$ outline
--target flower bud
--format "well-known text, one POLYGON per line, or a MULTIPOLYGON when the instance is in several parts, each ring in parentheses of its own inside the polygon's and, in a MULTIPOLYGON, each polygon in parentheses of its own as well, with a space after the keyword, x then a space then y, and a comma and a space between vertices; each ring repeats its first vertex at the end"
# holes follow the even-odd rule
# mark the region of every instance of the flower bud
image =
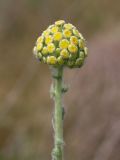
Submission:
POLYGON ((49 53, 53 53, 55 51, 55 47, 53 43, 49 43, 47 46, 47 49, 49 53))
POLYGON ((79 42, 79 46, 82 50, 84 48, 85 44, 84 45, 84 40, 80 39, 79 42))
POLYGON ((60 32, 56 32, 56 34, 55 32, 53 36, 55 41, 60 41, 62 38, 62 33, 60 32))
POLYGON ((58 27, 53 25, 52 29, 51 27, 51 32, 54 33, 58 32, 59 27, 58 29, 58 27))
POLYGON ((76 45, 78 44, 78 38, 74 36, 71 36, 70 38, 70 42, 76 45))
POLYGON ((81 67, 84 61, 84 59, 82 58, 78 58, 75 63, 75 64, 77 67, 81 67))
POLYGON ((79 57, 84 59, 85 55, 86 54, 82 51, 79 52, 79 57))
POLYGON ((64 61, 62 57, 60 55, 57 59, 57 61, 59 65, 63 65, 64 63, 64 61))
POLYGON ((67 49, 63 49, 60 53, 60 54, 63 59, 68 59, 69 57, 69 51, 68 53, 67 49))
POLYGON ((59 46, 61 49, 64 49, 68 48, 69 42, 67 39, 64 39, 60 41, 59 46))
POLYGON ((37 54, 37 58, 40 60, 42 60, 42 55, 39 51, 37 54))
POLYGON ((84 61, 88 54, 88 50, 86 46, 85 40, 81 33, 76 29, 76 27, 69 23, 65 23, 65 21, 63 20, 58 20, 60 21, 56 21, 53 25, 50 25, 38 38, 35 44, 35 46, 33 50, 33 53, 37 59, 38 59, 42 62, 52 66, 57 67, 61 66, 66 67, 64 66, 71 68, 81 67, 82 66, 84 61))
POLYGON ((56 25, 58 25, 59 26, 64 24, 66 22, 63 20, 58 20, 60 21, 56 21, 55 24, 56 25))
POLYGON ((64 37, 66 38, 70 38, 72 34, 73 33, 69 30, 67 29, 66 28, 63 32, 64 37))
POLYGON ((42 37, 41 35, 39 38, 38 36, 37 43, 42 43, 44 39, 43 35, 42 37))
POLYGON ((68 29, 72 29, 74 26, 72 24, 68 23, 69 24, 64 24, 64 28, 68 29))
POLYGON ((50 43, 52 43, 53 39, 54 38, 50 35, 49 35, 45 37, 45 41, 46 45, 50 43))
POLYGON ((38 52, 41 51, 41 50, 43 46, 43 44, 42 43, 38 43, 36 47, 36 48, 38 52))
POLYGON ((68 46, 68 50, 72 53, 76 53, 78 50, 77 46, 73 44, 71 44, 68 46))
POLYGON ((57 61, 56 57, 52 56, 48 56, 47 59, 47 64, 54 65, 58 62, 57 61))
POLYGON ((48 54, 48 50, 47 47, 43 47, 42 52, 43 55, 47 55, 48 54))

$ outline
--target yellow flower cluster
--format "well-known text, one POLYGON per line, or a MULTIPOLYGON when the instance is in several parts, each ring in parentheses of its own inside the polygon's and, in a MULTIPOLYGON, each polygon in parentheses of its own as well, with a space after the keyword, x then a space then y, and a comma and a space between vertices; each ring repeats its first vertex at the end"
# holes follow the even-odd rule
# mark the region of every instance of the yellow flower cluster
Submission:
POLYGON ((33 50, 35 57, 41 61, 41 62, 46 63, 55 67, 62 66, 66 66, 71 68, 75 68, 80 67, 83 65, 84 61, 87 56, 87 52, 88 53, 86 45, 85 40, 82 35, 76 28, 76 27, 69 23, 65 23, 65 21, 63 20, 58 20, 60 21, 56 21, 55 24, 51 25, 43 32, 41 36, 39 36, 36 42, 36 44, 33 50))

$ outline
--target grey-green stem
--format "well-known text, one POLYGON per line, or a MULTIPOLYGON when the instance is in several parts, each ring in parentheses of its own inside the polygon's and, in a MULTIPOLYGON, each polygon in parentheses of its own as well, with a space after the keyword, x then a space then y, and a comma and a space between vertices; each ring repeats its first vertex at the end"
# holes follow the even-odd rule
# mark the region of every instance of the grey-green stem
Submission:
POLYGON ((59 67, 61 68, 56 68, 52 69, 52 73, 54 81, 53 92, 54 99, 55 103, 55 107, 53 120, 54 134, 55 132, 54 139, 54 148, 52 152, 52 160, 63 160, 63 149, 64 145, 63 134, 63 114, 62 97, 62 91, 63 93, 62 89, 63 85, 62 87, 63 81, 62 83, 63 79, 63 67, 59 67))

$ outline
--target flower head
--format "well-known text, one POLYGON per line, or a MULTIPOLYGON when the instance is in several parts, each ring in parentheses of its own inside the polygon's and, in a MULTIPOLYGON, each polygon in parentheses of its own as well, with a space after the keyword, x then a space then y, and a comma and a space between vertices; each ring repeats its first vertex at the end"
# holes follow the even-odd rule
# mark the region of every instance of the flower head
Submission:
POLYGON ((51 25, 43 32, 41 36, 39 36, 36 42, 36 44, 33 50, 35 57, 41 61, 41 62, 46 63, 55 67, 62 66, 66 66, 71 68, 80 67, 83 65, 84 61, 88 54, 88 50, 86 46, 85 40, 82 35, 73 25, 69 23, 65 23, 65 21, 63 20, 58 20, 60 21, 56 21, 53 25, 51 25))

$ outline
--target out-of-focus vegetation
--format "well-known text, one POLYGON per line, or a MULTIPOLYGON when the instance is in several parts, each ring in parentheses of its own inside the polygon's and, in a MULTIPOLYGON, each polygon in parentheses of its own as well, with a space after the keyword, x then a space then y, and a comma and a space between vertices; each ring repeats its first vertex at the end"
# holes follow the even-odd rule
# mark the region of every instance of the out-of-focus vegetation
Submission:
POLYGON ((119 46, 120 38, 120 8, 119 10, 120 2, 117 0, 113 1, 111 0, 97 1, 86 0, 88 1, 80 0, 63 0, 59 1, 43 0, 22 0, 18 1, 12 0, 1 0, 0 3, 0 160, 37 160, 41 159, 46 160, 50 159, 50 153, 52 148, 53 142, 52 136, 53 132, 51 123, 53 108, 53 103, 49 96, 49 90, 51 82, 50 76, 50 72, 47 65, 39 64, 32 55, 32 49, 39 34, 50 24, 59 19, 63 19, 75 25, 88 41, 89 51, 89 56, 84 67, 81 69, 70 70, 66 69, 65 73, 65 81, 70 84, 70 88, 66 95, 65 106, 66 110, 65 127, 64 125, 66 142, 65 151, 66 159, 73 160, 73 159, 80 160, 120 160, 120 105, 120 74, 119 76, 120 65, 119 61, 120 57, 120 44, 119 46))

